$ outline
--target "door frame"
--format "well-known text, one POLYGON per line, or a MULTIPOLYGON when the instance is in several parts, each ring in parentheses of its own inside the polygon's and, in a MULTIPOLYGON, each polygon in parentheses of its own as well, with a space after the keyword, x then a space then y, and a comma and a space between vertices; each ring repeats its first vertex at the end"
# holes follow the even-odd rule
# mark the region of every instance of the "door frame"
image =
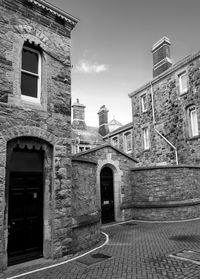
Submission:
POLYGON ((5 184, 5 206, 4 217, 6 230, 4 230, 4 237, 5 249, 3 252, 3 256, 1 264, 2 268, 6 268, 8 264, 8 255, 7 251, 8 243, 8 216, 9 184, 9 161, 12 149, 19 145, 23 147, 27 145, 30 148, 28 149, 35 148, 38 150, 41 149, 44 151, 43 184, 43 258, 52 258, 53 254, 53 229, 52 225, 53 223, 54 209, 54 205, 53 201, 54 197, 54 190, 53 186, 54 168, 53 160, 54 152, 54 146, 44 140, 39 138, 26 137, 22 136, 24 137, 14 138, 7 142, 6 151, 6 155, 7 159, 6 161, 5 184))
POLYGON ((117 160, 112 160, 112 153, 107 153, 105 159, 98 159, 97 176, 97 182, 96 187, 97 197, 99 208, 100 210, 101 208, 101 202, 100 183, 100 173, 102 168, 106 166, 110 167, 113 171, 113 186, 114 192, 115 220, 116 222, 125 221, 124 210, 121 210, 121 206, 123 195, 121 192, 123 171, 119 168, 119 161, 117 160))
POLYGON ((107 168, 111 171, 111 175, 112 174, 110 178, 111 178, 110 184, 109 187, 112 187, 112 193, 113 201, 112 199, 113 203, 112 207, 113 213, 113 220, 111 220, 107 222, 103 222, 103 217, 101 213, 101 218, 102 223, 116 222, 115 221, 115 204, 114 189, 114 174, 112 168, 110 168, 110 167, 106 165, 106 166, 103 167, 100 172, 100 190, 101 196, 100 194, 101 207, 101 211, 102 213, 102 171, 106 168, 107 168))

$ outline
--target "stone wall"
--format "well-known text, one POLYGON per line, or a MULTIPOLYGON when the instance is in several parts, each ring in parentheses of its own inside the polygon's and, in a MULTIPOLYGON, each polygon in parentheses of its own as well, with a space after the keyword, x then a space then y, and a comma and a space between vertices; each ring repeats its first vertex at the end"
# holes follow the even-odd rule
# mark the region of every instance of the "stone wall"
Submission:
POLYGON ((114 195, 115 215, 115 221, 123 221, 126 217, 123 210, 121 210, 121 205, 123 201, 125 195, 129 194, 131 190, 131 174, 130 169, 135 166, 137 162, 133 159, 127 155, 119 151, 110 145, 106 144, 99 147, 91 149, 85 152, 75 155, 76 158, 89 159, 97 162, 97 170, 96 174, 97 182, 96 188, 98 209, 101 209, 100 194, 100 173, 103 167, 107 166, 111 168, 113 172, 114 195))
MULTIPOLYGON (((199 140, 199 136, 195 137, 190 137, 188 130, 188 123, 186 109, 191 105, 196 105, 198 116, 198 120, 200 123, 200 96, 199 92, 200 88, 200 62, 199 53, 178 63, 163 75, 153 80, 153 87, 154 101, 156 129, 161 133, 177 148, 179 163, 182 164, 199 164, 200 160, 199 140), (179 74, 184 71, 186 71, 188 78, 188 90, 185 94, 180 94, 179 89, 179 74)), ((134 149, 133 156, 140 161, 140 165, 175 164, 175 152, 155 131, 153 126, 152 103, 150 82, 135 93, 131 96, 132 106, 133 128, 133 147, 134 149), (149 127, 150 135, 150 149, 145 151, 143 148, 142 129, 144 127, 149 127), (141 112, 141 101, 140 96, 145 93, 147 94, 147 112, 141 112)))
POLYGON ((76 22, 71 19, 67 19, 43 5, 38 5, 37 1, 8 0, 0 2, 0 70, 1 74, 0 89, 0 175, 0 268, 6 268, 7 264, 7 248, 8 226, 7 222, 8 212, 8 198, 5 194, 8 190, 8 185, 5 179, 6 173, 6 167, 7 145, 10 141, 24 138, 34 140, 35 144, 41 141, 51 150, 51 155, 46 156, 45 173, 51 173, 51 177, 46 177, 44 184, 44 190, 48 198, 45 202, 44 231, 44 257, 61 257, 71 246, 72 213, 71 210, 71 138, 71 91, 70 34, 76 22), (41 48, 41 98, 38 104, 24 101, 21 97, 21 64, 22 50, 25 40, 41 48))
POLYGON ((84 159, 73 158, 72 163, 72 217, 72 251, 75 252, 89 247, 98 241, 100 237, 100 211, 99 206, 97 202, 96 183, 96 174, 97 166, 96 162, 87 159, 83 160, 84 159))
POLYGON ((200 200, 199 196, 200 190, 200 167, 181 165, 181 166, 146 167, 136 168, 131 170, 131 184, 132 188, 130 193, 128 193, 124 198, 123 208, 131 210, 133 219, 150 220, 176 220, 194 218, 199 217, 200 209, 200 200))

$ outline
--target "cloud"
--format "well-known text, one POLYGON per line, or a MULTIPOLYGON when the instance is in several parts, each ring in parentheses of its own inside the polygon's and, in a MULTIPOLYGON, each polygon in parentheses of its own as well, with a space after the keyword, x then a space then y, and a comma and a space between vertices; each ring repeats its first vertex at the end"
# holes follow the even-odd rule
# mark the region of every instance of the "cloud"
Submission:
POLYGON ((81 60, 76 66, 75 68, 75 72, 88 73, 99 73, 103 72, 108 71, 108 65, 105 64, 91 63, 89 61, 85 60, 81 60))

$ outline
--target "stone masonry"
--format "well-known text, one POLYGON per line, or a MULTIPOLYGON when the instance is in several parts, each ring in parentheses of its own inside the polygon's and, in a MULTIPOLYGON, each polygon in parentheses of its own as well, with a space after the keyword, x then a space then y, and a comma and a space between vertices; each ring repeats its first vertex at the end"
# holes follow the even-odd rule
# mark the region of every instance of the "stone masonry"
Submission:
POLYGON ((129 211, 127 210, 125 211, 121 209, 121 206, 125 197, 130 195, 130 189, 129 185, 131 185, 131 168, 136 167, 137 161, 131 157, 109 144, 104 144, 99 147, 93 148, 87 151, 78 154, 73 156, 75 158, 86 159, 92 160, 97 162, 96 181, 96 201, 98 206, 98 210, 101 211, 100 193, 100 189, 101 185, 100 180, 100 173, 102 169, 106 166, 112 169, 113 174, 114 194, 115 221, 122 221, 130 218, 129 211))
POLYGON ((7 192, 8 186, 6 180, 6 166, 7 146, 11 140, 26 138, 35 142, 32 147, 39 142, 42 148, 48 147, 52 151, 51 156, 46 156, 48 163, 45 171, 52 175, 46 176, 44 184, 45 197, 44 212, 44 249, 43 253, 45 258, 61 257, 71 244, 72 215, 71 208, 71 144, 70 137, 71 129, 70 125, 71 119, 71 79, 70 42, 71 32, 77 22, 77 19, 40 0, 36 1, 30 0, 25 1, 21 0, 0 0, 0 40, 1 44, 0 57, 0 70, 1 74, 0 87, 0 151, 1 155, 0 166, 0 269, 7 267, 7 246, 8 226, 7 222, 8 214, 8 201, 7 192), (22 101, 20 84, 21 76, 21 54, 24 43, 28 41, 41 49, 41 75, 42 79, 41 88, 41 98, 38 104, 22 101))
POLYGON ((189 56, 177 63, 154 79, 129 95, 131 98, 132 106, 133 128, 134 133, 133 138, 133 146, 134 150, 133 155, 140 161, 140 165, 173 164, 175 164, 175 152, 155 131, 154 127, 162 134, 177 148, 179 164, 199 164, 200 160, 199 141, 199 136, 191 137, 189 133, 187 109, 189 106, 193 105, 197 108, 198 121, 199 123, 200 107, 200 99, 199 95, 200 81, 200 52, 190 56, 189 56), (187 73, 187 81, 188 89, 186 93, 180 95, 179 80, 179 74, 184 71, 187 73), (147 151, 143 149, 142 127, 148 127, 150 136, 150 147, 147 151), (144 112, 141 111, 141 95, 145 93, 147 94, 147 110, 144 112), (152 102, 152 92, 153 92, 155 116, 155 127, 153 123, 152 102))

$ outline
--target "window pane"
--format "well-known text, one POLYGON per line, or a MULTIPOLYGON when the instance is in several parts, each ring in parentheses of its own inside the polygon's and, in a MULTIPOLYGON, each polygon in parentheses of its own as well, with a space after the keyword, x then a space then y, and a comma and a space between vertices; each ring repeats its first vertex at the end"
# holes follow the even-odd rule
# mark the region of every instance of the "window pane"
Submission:
POLYGON ((149 133, 148 128, 144 128, 143 131, 143 135, 144 145, 144 149, 149 149, 149 133))
POLYGON ((37 82, 38 78, 36 77, 22 72, 21 81, 21 91, 22 95, 25 95, 31 97, 37 98, 37 82))
POLYGON ((182 89, 184 92, 187 88, 187 76, 185 73, 181 78, 182 85, 182 89))
POLYGON ((127 152, 132 150, 131 141, 131 133, 129 133, 125 135, 125 147, 127 152))
POLYGON ((24 70, 38 74, 38 54, 34 52, 29 51, 31 50, 23 49, 22 56, 22 69, 24 70))
POLYGON ((198 134, 198 124, 197 113, 196 109, 192 109, 194 110, 191 110, 190 114, 191 118, 191 128, 192 136, 197 136, 198 134))
POLYGON ((187 79, 187 74, 186 73, 182 73, 184 74, 180 75, 179 79, 180 93, 184 93, 187 92, 188 87, 186 86, 188 86, 187 83, 188 77, 187 79))
POLYGON ((142 109, 142 113, 143 112, 147 110, 147 99, 146 95, 147 94, 141 96, 142 109))

